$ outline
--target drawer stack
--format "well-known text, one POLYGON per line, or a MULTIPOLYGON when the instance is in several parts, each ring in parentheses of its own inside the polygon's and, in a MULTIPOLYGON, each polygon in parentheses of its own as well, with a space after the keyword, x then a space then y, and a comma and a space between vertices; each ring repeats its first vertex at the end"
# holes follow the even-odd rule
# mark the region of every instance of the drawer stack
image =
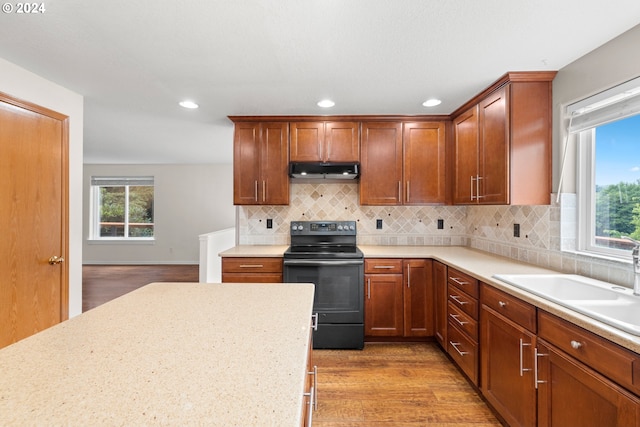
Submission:
POLYGON ((474 384, 478 386, 478 341, 479 285, 478 280, 449 266, 447 278, 447 293, 448 297, 447 310, 447 333, 448 337, 447 352, 474 384))

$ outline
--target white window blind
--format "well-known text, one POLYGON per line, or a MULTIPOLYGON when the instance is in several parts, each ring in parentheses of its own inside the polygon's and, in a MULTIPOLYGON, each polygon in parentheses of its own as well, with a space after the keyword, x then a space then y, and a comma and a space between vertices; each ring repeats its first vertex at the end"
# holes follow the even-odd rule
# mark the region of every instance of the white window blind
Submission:
POLYGON ((154 177, 111 177, 97 177, 93 176, 95 177, 91 177, 91 186, 123 186, 127 185, 132 186, 145 186, 154 185, 154 177))

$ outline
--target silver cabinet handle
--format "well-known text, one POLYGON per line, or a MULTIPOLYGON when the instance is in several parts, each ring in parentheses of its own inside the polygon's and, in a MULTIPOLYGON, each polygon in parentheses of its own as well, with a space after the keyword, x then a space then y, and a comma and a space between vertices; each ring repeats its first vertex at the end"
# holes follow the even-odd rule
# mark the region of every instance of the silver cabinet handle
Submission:
POLYGON ((501 308, 507 307, 505 306, 508 304, 502 301, 499 301, 498 303, 501 308))
POLYGON ((370 282, 370 278, 368 278, 367 281, 367 298, 370 300, 371 299, 370 294, 371 290, 370 287, 371 289, 370 282))
POLYGON ((312 371, 308 371, 308 375, 312 375, 313 377, 313 389, 315 390, 313 402, 313 411, 317 410, 317 394, 318 396, 317 389, 317 365, 314 365, 312 371))
POLYGON ((309 408, 307 414, 307 422, 304 427, 310 427, 312 426, 313 418, 313 407, 315 396, 315 389, 313 386, 309 389, 311 390, 307 393, 303 393, 303 396, 308 396, 309 398, 309 403, 308 401, 309 408))
POLYGON ((398 181, 398 202, 401 202, 402 196, 401 198, 402 194, 401 185, 401 181, 398 181))
POLYGON ((472 175, 470 178, 470 200, 472 201, 474 200, 474 196, 473 187, 474 178, 472 175))
POLYGON ((537 348, 538 347, 534 348, 534 386, 537 390, 538 389, 538 385, 541 384, 548 382, 544 380, 539 380, 539 376, 538 375, 539 371, 538 358, 540 357, 544 357, 549 356, 549 354, 539 353, 537 348))
POLYGON ((261 264, 242 264, 238 267, 243 268, 263 268, 263 265, 261 264))
POLYGON ((527 372, 533 370, 530 368, 524 368, 523 365, 523 347, 533 345, 530 343, 524 343, 522 338, 520 338, 519 343, 519 372, 521 377, 523 376, 524 372, 527 372))
POLYGON ((456 295, 449 295, 450 298, 454 300, 454 301, 460 305, 464 305, 469 303, 470 302, 460 300, 460 296, 456 295))
POLYGON ((573 349, 580 349, 583 345, 582 343, 571 339, 570 344, 573 349))
POLYGON ((484 198, 484 196, 481 196, 479 193, 479 182, 484 178, 480 176, 476 176, 476 199, 484 198))
POLYGON ((256 179, 254 182, 254 198, 257 203, 258 201, 258 182, 256 179))
POLYGON ((454 320, 461 326, 462 326, 469 323, 469 322, 459 320, 460 315, 454 314, 450 314, 449 316, 454 320))
POLYGON ((406 186, 406 202, 409 202, 410 200, 410 181, 407 181, 406 186))
POLYGON ((460 347, 461 343, 454 343, 453 341, 449 341, 450 345, 458 352, 460 356, 464 356, 470 353, 465 351, 460 351, 458 347, 459 345, 460 347))
POLYGON ((410 265, 407 265, 407 287, 410 288, 410 265))
POLYGON ((262 201, 265 202, 266 200, 266 181, 263 180, 262 183, 263 188, 262 189, 262 201))
POLYGON ((311 317, 311 328, 315 331, 319 330, 318 329, 318 313, 314 313, 311 317))
POLYGON ((459 285, 465 286, 463 285, 469 285, 470 283, 463 280, 459 279, 455 277, 451 277, 450 275, 449 279, 459 285))
POLYGON ((381 265, 376 265, 375 264, 374 269, 393 269, 394 267, 395 266, 381 265))

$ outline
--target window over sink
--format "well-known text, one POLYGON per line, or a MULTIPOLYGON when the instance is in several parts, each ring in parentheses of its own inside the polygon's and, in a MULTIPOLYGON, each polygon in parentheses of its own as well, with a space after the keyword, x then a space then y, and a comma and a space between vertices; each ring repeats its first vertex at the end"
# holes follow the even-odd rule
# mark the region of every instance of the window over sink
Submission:
POLYGON ((113 241, 154 240, 154 177, 145 176, 141 177, 121 176, 99 177, 95 176, 91 178, 91 216, 91 240, 113 241))

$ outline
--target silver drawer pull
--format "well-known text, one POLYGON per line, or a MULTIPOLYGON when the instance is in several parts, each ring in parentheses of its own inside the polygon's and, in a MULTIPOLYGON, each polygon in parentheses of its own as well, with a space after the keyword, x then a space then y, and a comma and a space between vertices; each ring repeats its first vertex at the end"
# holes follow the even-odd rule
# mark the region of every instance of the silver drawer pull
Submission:
POLYGON ((574 340, 571 340, 570 344, 573 349, 580 349, 583 345, 582 343, 574 340))
POLYGON ((264 266, 260 264, 242 264, 238 267, 243 268, 263 268, 264 266))
POLYGON ((502 301, 499 301, 498 303, 501 308, 507 307, 505 306, 508 304, 502 301))
POLYGON ((469 285, 470 283, 459 279, 454 277, 449 277, 449 279, 459 285, 469 285))
POLYGON ((454 295, 449 295, 450 298, 460 305, 464 305, 470 303, 467 301, 462 301, 460 300, 460 296, 454 295))
POLYGON ((375 264, 374 269, 393 269, 394 267, 395 266, 380 265, 376 265, 375 264))
POLYGON ((449 341, 450 345, 458 352, 460 356, 464 356, 468 354, 470 353, 465 351, 461 351, 457 348, 462 344, 460 343, 454 343, 453 341, 449 341))
POLYGON ((469 322, 459 320, 460 315, 454 314, 450 314, 450 317, 454 319, 458 324, 462 326, 469 323, 469 322))

